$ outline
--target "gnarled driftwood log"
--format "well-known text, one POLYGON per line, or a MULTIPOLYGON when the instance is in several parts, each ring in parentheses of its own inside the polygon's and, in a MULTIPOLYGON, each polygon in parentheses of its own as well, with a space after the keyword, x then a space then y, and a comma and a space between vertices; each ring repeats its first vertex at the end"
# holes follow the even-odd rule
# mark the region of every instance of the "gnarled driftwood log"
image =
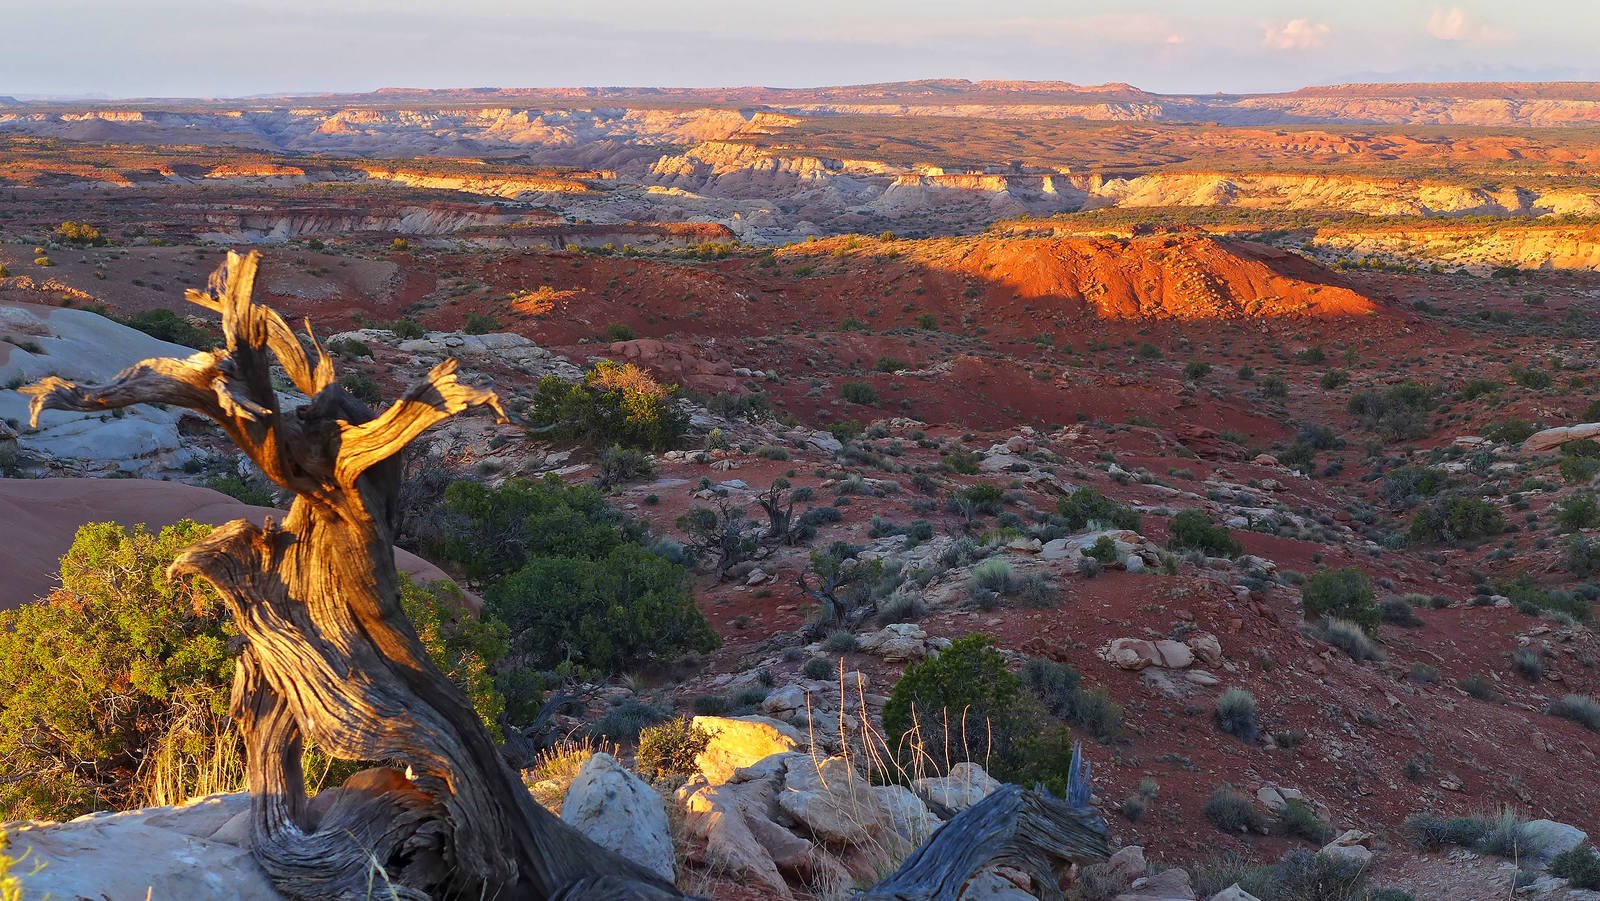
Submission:
MULTIPOLYGON (((43 410, 101 411, 146 402, 190 408, 216 421, 267 477, 297 495, 282 523, 229 522, 178 558, 171 571, 208 579, 222 595, 247 643, 236 670, 231 709, 247 746, 255 855, 281 892, 295 900, 459 897, 657 901, 686 896, 653 872, 592 842, 538 805, 503 758, 466 697, 431 662, 401 608, 392 554, 401 450, 427 428, 472 407, 487 407, 505 419, 495 394, 457 382, 455 360, 442 363, 379 415, 336 385, 331 361, 308 331, 303 344, 279 314, 250 300, 259 256, 230 253, 205 292, 189 291, 187 299, 221 314, 225 346, 182 359, 146 359, 102 386, 81 387, 53 377, 27 387, 34 426, 43 410), (299 753, 306 737, 335 758, 389 761, 406 769, 362 774, 320 806, 307 800, 299 753), (285 410, 273 386, 274 361, 309 403, 285 410)), ((951 899, 966 880, 991 862, 1016 866, 1044 883, 1060 860, 1105 856, 1105 826, 1091 810, 1011 785, 955 818, 867 898, 951 899)))

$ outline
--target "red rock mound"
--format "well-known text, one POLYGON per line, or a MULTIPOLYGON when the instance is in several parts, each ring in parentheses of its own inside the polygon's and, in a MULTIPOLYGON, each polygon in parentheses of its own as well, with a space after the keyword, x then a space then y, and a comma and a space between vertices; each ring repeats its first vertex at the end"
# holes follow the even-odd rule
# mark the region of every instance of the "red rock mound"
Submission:
POLYGON ((1295 254, 1256 244, 1190 235, 1167 235, 1143 238, 1079 237, 985 241, 969 246, 946 266, 1010 290, 1022 299, 1054 299, 1082 302, 1103 319, 1160 319, 1190 321, 1304 316, 1321 317, 1365 315, 1376 311, 1372 301, 1344 285, 1333 272, 1295 254))

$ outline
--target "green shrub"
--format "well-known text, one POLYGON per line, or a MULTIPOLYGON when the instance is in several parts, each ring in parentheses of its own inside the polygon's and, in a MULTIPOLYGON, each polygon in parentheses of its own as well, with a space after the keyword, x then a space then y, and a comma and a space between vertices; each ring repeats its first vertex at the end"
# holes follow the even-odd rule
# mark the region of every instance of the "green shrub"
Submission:
POLYGON ((1518 418, 1511 418, 1494 423, 1484 431, 1484 437, 1496 443, 1517 444, 1525 440, 1537 431, 1536 426, 1529 422, 1518 418))
POLYGON ((680 782, 698 769, 694 759, 705 750, 711 737, 707 731, 697 727, 689 717, 677 717, 660 724, 644 728, 639 733, 635 762, 637 771, 648 780, 667 779, 680 782))
POLYGON ((688 417, 676 404, 677 388, 662 386, 635 365, 602 361, 589 371, 581 384, 570 384, 553 375, 540 380, 529 414, 530 422, 560 440, 580 442, 599 447, 618 445, 659 451, 679 446, 688 427, 688 417))
POLYGON ((1525 647, 1516 649, 1512 656, 1512 668, 1521 676, 1531 682, 1537 683, 1542 679, 1544 672, 1542 662, 1537 652, 1525 647))
POLYGON ((1424 499, 1435 495, 1450 485, 1451 481, 1448 474, 1438 468, 1418 466, 1407 466, 1392 470, 1385 474, 1379 493, 1385 503, 1394 508, 1413 508, 1424 499))
POLYGON ((1186 510, 1173 517, 1169 526, 1171 534, 1168 544, 1169 548, 1180 550, 1192 549, 1201 551, 1211 556, 1236 557, 1243 552, 1242 546, 1226 526, 1214 524, 1207 513, 1200 510, 1186 510))
POLYGON ((464 333, 473 335, 493 333, 501 328, 499 321, 492 313, 469 313, 465 318, 462 330, 464 333))
POLYGON ((670 719, 669 712, 634 698, 629 698, 608 711, 603 717, 589 726, 589 732, 593 736, 617 743, 635 741, 645 729, 670 719))
POLYGON ((454 583, 441 580, 422 586, 413 582, 407 574, 401 573, 399 593, 402 607, 434 665, 462 690, 497 740, 502 737, 499 722, 507 702, 495 680, 495 670, 508 652, 508 630, 504 624, 493 619, 474 616, 460 590, 454 583))
POLYGON ((1600 508, 1593 493, 1582 492, 1571 495, 1562 502, 1557 513, 1557 521, 1563 532, 1575 532, 1590 528, 1600 524, 1600 508))
POLYGON ((1057 512, 1066 522, 1067 527, 1075 531, 1095 526, 1129 530, 1137 530, 1141 524, 1139 514, 1130 507, 1115 502, 1093 488, 1084 487, 1079 489, 1069 496, 1058 501, 1057 512))
POLYGON ((399 318, 385 327, 401 340, 410 340, 419 339, 425 336, 426 330, 417 320, 409 318, 399 318))
MULTIPOLYGON (((105 522, 83 525, 61 563, 61 588, 49 597, 0 614, 0 819, 63 819, 97 809, 120 809, 212 791, 237 790, 242 781, 243 749, 227 713, 238 635, 219 597, 201 580, 173 583, 165 573, 177 554, 210 533, 212 527, 184 520, 155 533, 105 522), (166 797, 152 798, 154 770, 161 770, 176 783, 160 786, 166 797)), ((423 589, 402 578, 399 597, 431 659, 464 690, 492 729, 503 703, 488 674, 504 654, 503 630, 465 615, 444 584, 423 589)))
POLYGON ((1463 495, 1456 495, 1418 508, 1411 521, 1407 537, 1412 542, 1430 542, 1467 540, 1500 534, 1505 528, 1504 516, 1496 505, 1482 498, 1463 495))
POLYGON ((496 489, 474 482, 456 482, 446 488, 441 529, 422 544, 429 559, 459 567, 471 579, 492 581, 517 571, 538 557, 602 558, 616 548, 638 537, 638 529, 608 504, 600 490, 587 486, 568 486, 553 474, 535 482, 512 478, 496 489))
POLYGON ((834 664, 825 658, 819 657, 813 657, 806 662, 802 669, 802 673, 806 678, 816 681, 826 680, 836 675, 837 670, 834 664))
POLYGON ((606 339, 613 342, 622 341, 628 341, 634 339, 634 333, 631 327, 622 323, 611 323, 606 327, 605 334, 606 339))
POLYGON ((248 479, 232 474, 209 477, 204 483, 204 487, 223 493, 244 503, 255 506, 270 507, 276 504, 276 487, 262 476, 248 479))
MULTIPOLYGON (((110 522, 83 525, 61 563, 62 587, 49 597, 0 614, 0 820, 70 817, 96 809, 126 809, 140 802, 137 778, 145 759, 177 729, 181 744, 192 745, 228 731, 226 716, 234 659, 228 643, 237 634, 219 598, 204 582, 172 583, 165 571, 182 549, 210 533, 212 527, 184 520, 153 534, 139 526, 129 530, 110 522)), ((208 749, 193 746, 192 755, 201 759, 208 749)))
POLYGON ((1600 571, 1600 541, 1581 535, 1569 539, 1564 556, 1564 564, 1569 573, 1579 577, 1587 577, 1600 571))
POLYGON ((1592 608, 1590 602, 1572 593, 1548 590, 1538 584, 1530 574, 1523 572, 1511 581, 1499 583, 1496 587, 1497 592, 1508 598, 1519 611, 1530 614, 1550 612, 1563 614, 1580 623, 1587 624, 1592 618, 1592 608))
POLYGON ((1002 559, 990 559, 979 564, 971 569, 971 583, 976 587, 1002 594, 1009 592, 1012 588, 1013 578, 1011 567, 1002 559))
POLYGON ((1361 663, 1370 660, 1383 660, 1387 656, 1377 646, 1362 627, 1349 621, 1330 617, 1323 621, 1321 632, 1322 638, 1334 646, 1342 649, 1353 662, 1361 663))
POLYGON ((534 667, 552 668, 567 661, 601 673, 612 673, 689 651, 709 651, 719 643, 692 599, 687 570, 635 544, 623 544, 598 557, 539 557, 485 591, 486 613, 508 624, 512 648, 534 667))
POLYGON ((1347 410, 1358 418, 1360 425, 1391 441, 1424 437, 1429 432, 1426 414, 1435 404, 1433 391, 1408 380, 1391 387, 1386 391, 1369 390, 1358 392, 1352 396, 1347 404, 1347 410))
POLYGON ((1225 690, 1217 699, 1213 714, 1217 727, 1247 743, 1253 742, 1259 733, 1256 721, 1257 708, 1255 696, 1247 690, 1234 687, 1225 690))
POLYGON ((342 376, 339 383, 342 388, 358 400, 370 407, 376 407, 382 402, 380 385, 373 376, 368 373, 358 370, 352 370, 342 376))
POLYGON ((1185 366, 1183 372, 1184 378, 1188 380, 1199 380, 1208 376, 1212 371, 1212 365, 1204 361, 1190 361, 1185 366))
POLYGON ((1369 634, 1376 634, 1381 618, 1371 583, 1365 573, 1356 566, 1336 569, 1321 569, 1312 575, 1301 588, 1302 608, 1307 619, 1337 618, 1354 623, 1369 634))
POLYGON ((720 716, 729 712, 733 707, 728 698, 720 695, 707 694, 695 697, 691 705, 696 715, 713 716, 720 716))
POLYGON ((635 448, 624 448, 618 445, 614 445, 600 452, 597 461, 597 471, 601 485, 607 488, 650 477, 655 471, 654 465, 644 452, 635 448))
POLYGON ((1068 664, 1033 658, 1025 662, 1017 674, 1021 684, 1039 699, 1046 712, 1076 726, 1081 726, 1102 742, 1114 741, 1123 734, 1122 708, 1110 699, 1104 689, 1087 690, 1081 687, 1081 675, 1068 664))
POLYGON ((1104 563, 1114 563, 1119 559, 1115 541, 1106 535, 1102 535, 1088 548, 1083 553, 1104 563))
POLYGON ((1457 685, 1460 689, 1471 697, 1486 702, 1497 703, 1504 699, 1496 690, 1492 681, 1480 675, 1470 674, 1457 680, 1457 685))
POLYGON ((1273 825, 1273 831, 1277 834, 1304 839, 1317 844, 1325 842, 1330 836, 1332 830, 1328 823, 1322 820, 1310 805, 1300 799, 1288 799, 1284 808, 1273 825))
POLYGON ((1005 657, 995 648, 993 638, 975 632, 955 642, 940 655, 911 665, 893 690, 883 713, 884 732, 897 759, 905 766, 947 765, 969 760, 985 765, 998 779, 1026 784, 1042 783, 1061 796, 1066 790, 1071 753, 1068 728, 1051 722, 1035 695, 1024 690, 1018 677, 1008 671, 1005 657))
POLYGON ((1580 845, 1555 854, 1547 868, 1551 875, 1568 880, 1570 887, 1578 889, 1595 890, 1600 888, 1600 857, 1589 845, 1580 845))
POLYGON ((1390 598, 1379 603, 1378 608, 1383 622, 1410 628, 1415 628, 1424 625, 1424 620, 1417 616, 1412 605, 1402 598, 1390 598))
POLYGON ((363 342, 354 338, 344 338, 329 342, 326 349, 331 353, 347 358, 372 357, 373 352, 370 346, 363 342))
POLYGON ((201 350, 207 350, 218 346, 218 340, 211 332, 192 323, 172 310, 164 308, 155 308, 118 321, 128 326, 161 340, 201 350))
POLYGON ((1589 457, 1575 457, 1565 457, 1558 463, 1558 471, 1564 481, 1570 485, 1586 485, 1593 481, 1596 474, 1600 472, 1600 460, 1589 457))
POLYGON ((1203 807, 1202 812, 1206 819, 1219 829, 1231 833, 1262 832, 1267 824, 1250 799, 1226 786, 1217 787, 1203 807))
POLYGON ((1600 732, 1600 702, 1589 696, 1577 694, 1567 694, 1560 700, 1551 702, 1546 710, 1549 714, 1573 721, 1591 731, 1600 732))
POLYGON ((860 381, 848 381, 841 385, 840 394, 843 399, 849 403, 865 405, 872 405, 878 403, 878 396, 876 390, 871 384, 860 381))

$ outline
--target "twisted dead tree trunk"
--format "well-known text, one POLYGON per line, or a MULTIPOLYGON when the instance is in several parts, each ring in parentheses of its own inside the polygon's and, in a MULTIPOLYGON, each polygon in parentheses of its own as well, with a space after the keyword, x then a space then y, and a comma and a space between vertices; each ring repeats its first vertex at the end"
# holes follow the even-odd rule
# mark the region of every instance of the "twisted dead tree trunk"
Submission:
MULTIPOLYGON (((250 300, 259 257, 230 254, 204 292, 188 291, 188 300, 221 314, 225 346, 188 357, 145 360, 101 386, 76 386, 53 376, 27 388, 34 427, 43 410, 102 411, 142 403, 171 404, 212 418, 268 477, 297 496, 282 523, 226 523, 178 558, 170 573, 203 577, 218 589, 247 643, 236 668, 230 709, 247 745, 254 855, 283 895, 305 901, 364 901, 375 896, 421 901, 443 896, 544 901, 662 901, 687 897, 657 874, 592 842, 538 805, 505 761, 465 695, 432 664, 400 606, 393 552, 402 449, 430 426, 477 406, 505 415, 493 393, 458 383, 455 360, 444 362, 377 416, 336 384, 331 360, 307 330, 305 345, 277 313, 250 300), (405 770, 365 771, 333 793, 308 802, 300 760, 306 738, 335 758, 393 762, 405 770), (309 402, 285 410, 274 387, 274 362, 309 402)), ((1104 856, 1104 823, 1090 810, 1012 786, 955 818, 869 898, 945 899, 990 861, 1009 863, 1042 878, 1061 856, 1104 856)))
POLYGON ((425 899, 446 891, 486 897, 547 899, 575 884, 603 876, 637 886, 641 897, 683 897, 656 874, 591 842, 538 805, 505 762, 466 697, 432 664, 400 606, 392 553, 400 451, 427 428, 469 408, 486 406, 505 419, 495 395, 457 382, 455 361, 444 362, 378 416, 336 384, 331 360, 313 338, 306 347, 277 313, 250 300, 259 257, 230 254, 206 292, 190 291, 187 299, 221 314, 225 347, 181 359, 146 359, 102 386, 82 387, 52 377, 27 388, 34 424, 43 410, 101 411, 146 402, 188 408, 212 418, 269 478, 297 495, 282 523, 233 522, 217 529, 173 563, 173 575, 199 575, 215 585, 248 643, 236 671, 231 709, 248 747, 256 857, 282 892, 301 899, 361 899, 390 891, 405 899, 425 899), (299 762, 303 737, 337 758, 396 762, 409 775, 344 793, 326 812, 310 810, 299 762), (273 361, 310 402, 285 410, 273 386, 273 361))

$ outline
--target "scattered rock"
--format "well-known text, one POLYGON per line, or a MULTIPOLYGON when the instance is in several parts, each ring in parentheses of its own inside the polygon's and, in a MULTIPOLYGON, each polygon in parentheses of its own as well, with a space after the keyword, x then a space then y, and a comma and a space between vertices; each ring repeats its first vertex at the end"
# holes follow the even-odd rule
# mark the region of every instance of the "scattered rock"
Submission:
POLYGON ((1177 669, 1186 668, 1194 662, 1195 654, 1186 644, 1166 639, 1155 641, 1132 638, 1119 638, 1109 642, 1098 652, 1101 658, 1123 669, 1138 671, 1150 666, 1177 669))
POLYGON ((889 625, 878 631, 861 636, 858 643, 859 650, 878 656, 889 662, 913 662, 950 646, 950 640, 941 638, 930 638, 922 628, 912 623, 900 623, 889 625))
POLYGON ((1210 897, 1209 901, 1261 901, 1257 897, 1243 890, 1237 883, 1210 897))
POLYGON ((594 753, 583 765, 568 790, 562 807, 561 818, 597 843, 649 868, 670 881, 675 878, 674 853, 669 824, 659 794, 608 754, 594 753))

